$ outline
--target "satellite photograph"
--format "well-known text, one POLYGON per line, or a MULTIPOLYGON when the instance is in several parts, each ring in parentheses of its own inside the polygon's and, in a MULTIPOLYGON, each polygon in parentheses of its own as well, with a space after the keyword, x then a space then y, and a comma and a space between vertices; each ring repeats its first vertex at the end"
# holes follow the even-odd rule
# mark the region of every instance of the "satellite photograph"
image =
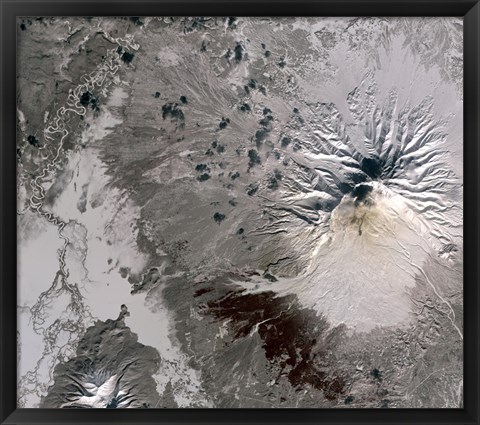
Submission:
POLYGON ((19 17, 17 24, 17 404, 30 408, 463 408, 463 22, 462 18, 300 17, 19 17))

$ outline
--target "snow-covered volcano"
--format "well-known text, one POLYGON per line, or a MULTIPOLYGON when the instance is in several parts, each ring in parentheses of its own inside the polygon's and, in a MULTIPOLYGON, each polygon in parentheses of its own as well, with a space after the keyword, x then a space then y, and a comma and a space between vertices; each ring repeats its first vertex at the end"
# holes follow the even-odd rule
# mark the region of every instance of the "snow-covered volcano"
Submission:
MULTIPOLYGON (((309 118, 292 136, 299 147, 292 154, 292 165, 283 179, 284 185, 280 198, 268 200, 267 205, 274 210, 280 209, 308 223, 314 230, 301 236, 295 236, 292 244, 308 246, 299 256, 300 270, 297 277, 280 279, 272 288, 280 293, 295 293, 304 306, 312 307, 336 324, 342 323, 358 331, 368 331, 375 327, 408 324, 413 306, 409 289, 415 287, 418 279, 425 280, 454 318, 452 310, 423 269, 425 262, 431 257, 440 262, 459 262, 457 246, 462 239, 461 181, 448 164, 449 153, 445 143, 445 128, 450 117, 434 118, 432 97, 426 97, 418 105, 400 104, 393 89, 382 104, 376 101, 377 90, 373 74, 368 74, 361 84, 348 94, 349 115, 345 119, 334 104, 318 104, 311 108, 309 118)), ((282 215, 281 221, 287 230, 292 223, 282 215)), ((277 221, 272 221, 272 229, 279 225, 277 221)))

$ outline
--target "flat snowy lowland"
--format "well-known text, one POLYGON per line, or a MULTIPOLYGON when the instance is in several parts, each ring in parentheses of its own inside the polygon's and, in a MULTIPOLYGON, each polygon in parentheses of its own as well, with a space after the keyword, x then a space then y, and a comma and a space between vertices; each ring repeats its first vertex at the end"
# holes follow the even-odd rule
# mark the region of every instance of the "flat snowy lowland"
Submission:
POLYGON ((456 18, 257 18, 223 17, 29 18, 18 19, 17 139, 18 247, 18 406, 54 408, 141 408, 180 407, 240 408, 289 407, 348 408, 459 408, 463 406, 463 137, 462 121, 463 21, 456 18))

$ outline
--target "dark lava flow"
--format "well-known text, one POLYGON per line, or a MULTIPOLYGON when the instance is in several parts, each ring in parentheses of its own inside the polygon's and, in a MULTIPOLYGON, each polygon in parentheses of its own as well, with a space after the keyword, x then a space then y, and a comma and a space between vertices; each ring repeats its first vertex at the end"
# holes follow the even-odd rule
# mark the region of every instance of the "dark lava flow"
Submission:
MULTIPOLYGON (((299 308, 294 295, 278 297, 271 291, 259 293, 245 293, 245 290, 233 290, 220 298, 206 302, 206 313, 211 315, 220 320, 230 320, 228 324, 230 332, 234 339, 246 338, 256 327, 263 344, 266 358, 278 364, 280 371, 278 378, 282 375, 286 375, 292 386, 300 388, 307 384, 323 392, 326 399, 332 401, 345 394, 345 380, 336 373, 327 373, 333 369, 329 358, 334 351, 333 337, 340 332, 340 327, 329 331, 327 321, 309 310, 299 308)), ((200 297, 214 289, 210 287, 203 287, 196 291, 195 296, 200 297)))

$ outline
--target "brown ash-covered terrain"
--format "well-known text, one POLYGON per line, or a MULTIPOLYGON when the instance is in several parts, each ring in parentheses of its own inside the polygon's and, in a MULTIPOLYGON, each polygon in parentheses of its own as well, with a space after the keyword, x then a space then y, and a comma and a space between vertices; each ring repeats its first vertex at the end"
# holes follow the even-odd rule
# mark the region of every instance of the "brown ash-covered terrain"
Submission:
POLYGON ((18 19, 17 137, 18 291, 18 407, 63 408, 289 408, 458 408, 463 406, 463 97, 463 22, 456 18, 271 18, 215 17, 27 17, 18 19))

